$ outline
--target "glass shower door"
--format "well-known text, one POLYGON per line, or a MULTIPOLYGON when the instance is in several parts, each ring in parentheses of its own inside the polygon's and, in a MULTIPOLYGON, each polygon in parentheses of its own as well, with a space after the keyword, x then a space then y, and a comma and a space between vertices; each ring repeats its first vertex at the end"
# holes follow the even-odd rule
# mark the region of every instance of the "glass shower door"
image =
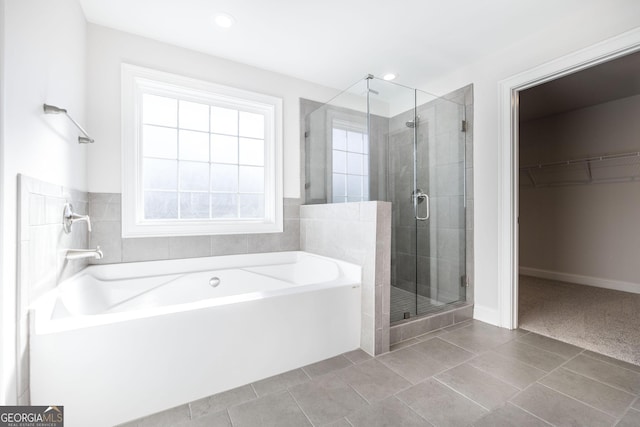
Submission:
POLYGON ((464 106, 445 99, 432 100, 431 96, 416 90, 416 116, 414 120, 415 144, 415 181, 411 192, 416 228, 416 315, 437 311, 448 304, 466 300, 466 269, 465 170, 465 155, 464 106))

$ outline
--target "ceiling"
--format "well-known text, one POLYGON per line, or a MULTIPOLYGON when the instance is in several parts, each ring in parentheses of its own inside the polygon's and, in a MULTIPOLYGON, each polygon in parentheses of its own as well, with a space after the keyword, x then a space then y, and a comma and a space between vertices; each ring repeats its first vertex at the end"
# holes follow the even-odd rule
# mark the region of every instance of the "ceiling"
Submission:
POLYGON ((89 22, 150 38, 295 77, 341 90, 369 73, 380 76, 388 72, 396 72, 398 83, 421 88, 428 87, 428 82, 560 22, 577 10, 585 10, 603 0, 546 0, 524 1, 502 0, 320 0, 78 0, 89 22), (235 18, 237 24, 228 30, 221 30, 212 25, 212 16, 217 12, 227 12, 235 18))
POLYGON ((543 84, 520 92, 519 97, 519 120, 523 122, 603 103, 640 94, 640 51, 598 65, 543 84))

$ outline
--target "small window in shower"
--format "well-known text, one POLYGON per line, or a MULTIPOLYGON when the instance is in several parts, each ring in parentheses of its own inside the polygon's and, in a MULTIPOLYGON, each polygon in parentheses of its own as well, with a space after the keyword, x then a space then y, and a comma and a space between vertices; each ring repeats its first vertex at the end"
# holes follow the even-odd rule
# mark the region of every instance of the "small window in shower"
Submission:
POLYGON ((125 140, 123 146, 124 181, 123 186, 123 236, 146 236, 274 232, 282 230, 281 99, 132 66, 123 66, 123 125, 125 140))
POLYGON ((333 203, 356 202, 369 200, 369 144, 366 129, 349 122, 338 120, 333 120, 332 133, 332 199, 333 203))

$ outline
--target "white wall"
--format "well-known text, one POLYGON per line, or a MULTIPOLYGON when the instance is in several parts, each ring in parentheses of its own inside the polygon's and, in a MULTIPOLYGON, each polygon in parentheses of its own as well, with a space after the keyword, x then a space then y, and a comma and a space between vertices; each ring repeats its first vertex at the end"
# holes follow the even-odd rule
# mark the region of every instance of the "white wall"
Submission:
POLYGON ((633 0, 614 0, 600 3, 578 10, 554 26, 541 29, 538 33, 499 52, 447 75, 436 81, 427 82, 419 87, 432 93, 446 93, 470 83, 474 84, 474 190, 475 298, 474 317, 495 324, 499 324, 498 259, 499 216, 500 166, 500 150, 499 81, 580 49, 584 48, 639 26, 640 22, 640 2, 633 0))
POLYGON ((81 124, 85 119, 85 39, 86 23, 80 6, 73 0, 33 0, 5 1, 2 25, 4 33, 2 91, 3 107, 2 111, 4 148, 2 186, 3 230, 2 284, 0 290, 2 333, 2 354, 0 404, 9 404, 16 401, 15 365, 16 243, 16 207, 17 174, 21 173, 46 181, 82 190, 87 190, 85 151, 77 142, 77 133, 64 116, 44 116, 42 106, 45 102, 65 108, 81 124))
MULTIPOLYGON (((598 284, 600 278, 616 284, 622 289, 640 292, 640 265, 637 260, 640 237, 640 182, 538 188, 520 187, 519 258, 521 268, 527 268, 529 274, 555 274, 555 277, 586 284, 598 284)), ((524 165, 558 161, 601 155, 640 151, 640 120, 640 95, 526 122, 520 125, 520 164, 524 165)), ((636 158, 634 168, 622 167, 607 170, 613 173, 639 173, 640 163, 636 158)), ((604 165, 595 163, 594 168, 604 165)))
POLYGON ((300 146, 299 101, 300 97, 326 102, 338 91, 287 76, 189 50, 100 26, 88 24, 88 56, 87 69, 88 95, 87 99, 88 123, 87 127, 97 142, 88 153, 89 185, 90 192, 121 193, 121 129, 120 66, 123 62, 275 96, 283 98, 284 172, 284 197, 295 198, 300 197, 300 146))

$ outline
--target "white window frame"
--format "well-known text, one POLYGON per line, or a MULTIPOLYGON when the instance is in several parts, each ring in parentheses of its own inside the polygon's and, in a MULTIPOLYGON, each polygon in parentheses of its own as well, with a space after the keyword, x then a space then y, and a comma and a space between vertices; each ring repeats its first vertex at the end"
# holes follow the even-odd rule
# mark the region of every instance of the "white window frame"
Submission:
POLYGON ((259 233, 283 232, 283 157, 282 124, 282 98, 275 97, 150 69, 123 63, 121 68, 122 88, 122 237, 153 237, 259 233), (230 108, 244 107, 265 114, 265 180, 264 187, 265 213, 264 218, 254 219, 235 218, 215 219, 147 219, 143 217, 144 210, 142 166, 142 94, 166 96, 183 100, 220 105, 226 105, 230 108))

